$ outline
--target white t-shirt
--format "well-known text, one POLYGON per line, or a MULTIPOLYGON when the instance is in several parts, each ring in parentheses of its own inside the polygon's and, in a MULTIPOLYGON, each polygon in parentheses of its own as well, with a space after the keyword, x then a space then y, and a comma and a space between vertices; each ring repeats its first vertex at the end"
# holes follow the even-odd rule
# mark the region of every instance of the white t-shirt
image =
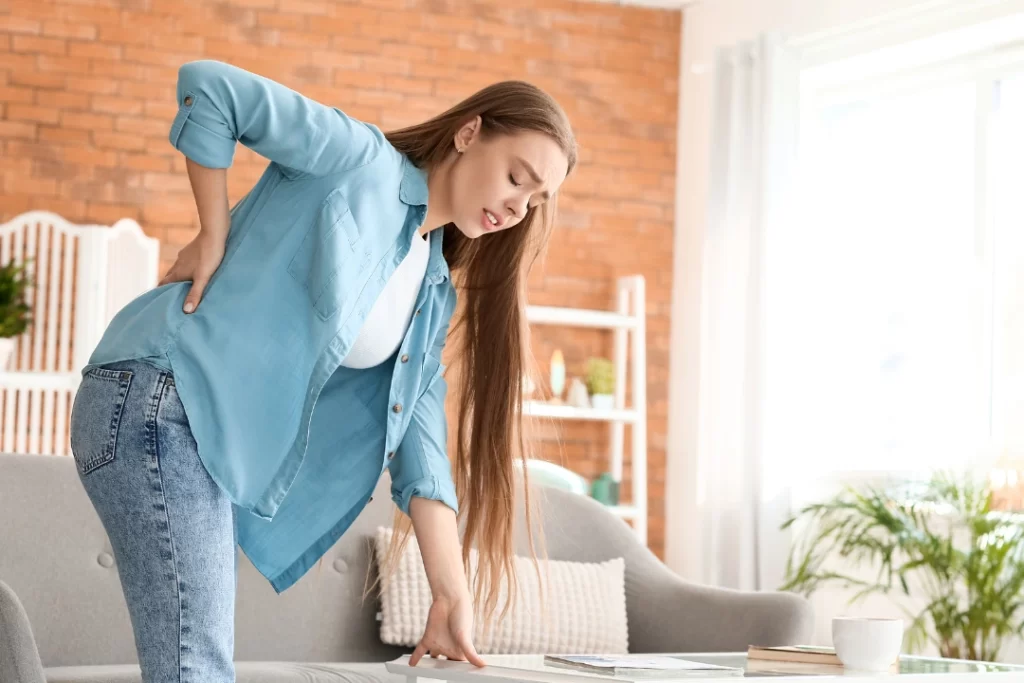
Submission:
POLYGON ((411 319, 426 270, 430 254, 429 237, 424 238, 417 232, 414 236, 410 250, 402 262, 398 265, 369 312, 352 347, 342 362, 343 367, 363 369, 375 366, 387 360, 401 345, 411 319))

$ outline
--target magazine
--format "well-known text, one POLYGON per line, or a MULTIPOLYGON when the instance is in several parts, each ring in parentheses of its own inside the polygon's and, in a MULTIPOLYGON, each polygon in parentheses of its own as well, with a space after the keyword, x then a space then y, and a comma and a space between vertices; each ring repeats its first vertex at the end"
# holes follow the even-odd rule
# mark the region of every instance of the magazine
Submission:
POLYGON ((605 674, 611 676, 643 678, 648 679, 670 679, 701 676, 741 676, 744 672, 744 668, 728 667, 703 663, 669 656, 647 655, 630 655, 545 655, 545 664, 563 668, 569 668, 584 672, 605 674))

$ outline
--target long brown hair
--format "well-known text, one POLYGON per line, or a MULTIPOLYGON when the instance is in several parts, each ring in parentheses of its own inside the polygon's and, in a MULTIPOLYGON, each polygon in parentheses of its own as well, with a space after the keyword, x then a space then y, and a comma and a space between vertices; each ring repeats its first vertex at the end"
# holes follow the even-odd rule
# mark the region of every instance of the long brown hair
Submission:
MULTIPOLYGON (((527 273, 546 245, 556 212, 557 193, 548 202, 527 211, 518 226, 476 239, 466 238, 453 223, 443 227, 443 251, 461 300, 450 338, 456 341, 451 355, 457 380, 458 416, 453 471, 463 528, 463 563, 468 572, 471 547, 477 547, 478 566, 471 590, 488 626, 497 607, 503 576, 507 579, 506 601, 501 616, 514 604, 516 585, 514 558, 515 462, 520 460, 525 484, 527 450, 522 426, 521 387, 529 353, 525 314, 527 273)), ((531 131, 546 134, 565 152, 570 173, 577 162, 577 146, 567 116, 555 100, 536 86, 520 81, 504 81, 485 87, 440 115, 420 124, 387 133, 385 137, 415 165, 430 172, 454 154, 456 132, 479 115, 481 122, 479 133, 483 138, 531 131)), ((393 568, 408 539, 409 520, 399 513, 387 564, 393 568)), ((527 529, 532 529, 528 491, 524 484, 527 529)), ((536 557, 530 534, 530 553, 536 557)))

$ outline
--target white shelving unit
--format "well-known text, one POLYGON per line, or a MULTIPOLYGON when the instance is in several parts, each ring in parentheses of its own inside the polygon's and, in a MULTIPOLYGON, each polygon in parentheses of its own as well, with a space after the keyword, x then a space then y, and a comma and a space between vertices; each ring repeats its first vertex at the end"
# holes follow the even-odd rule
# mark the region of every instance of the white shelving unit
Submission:
POLYGON ((608 329, 614 332, 615 407, 611 409, 577 408, 567 404, 556 404, 529 400, 524 402, 523 411, 525 415, 555 419, 601 421, 608 422, 610 431, 610 469, 615 482, 622 482, 624 453, 625 425, 631 425, 632 504, 611 506, 612 511, 631 522, 640 542, 647 544, 647 473, 645 287, 644 276, 636 275, 617 279, 616 310, 610 311, 541 306, 527 306, 527 319, 531 324, 608 329), (627 407, 625 403, 627 381, 631 382, 632 405, 627 407))

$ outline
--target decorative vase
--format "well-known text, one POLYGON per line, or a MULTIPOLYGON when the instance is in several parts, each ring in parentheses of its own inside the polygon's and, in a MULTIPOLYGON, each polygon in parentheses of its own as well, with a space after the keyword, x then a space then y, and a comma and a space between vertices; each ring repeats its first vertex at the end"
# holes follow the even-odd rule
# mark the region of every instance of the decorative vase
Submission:
POLYGON ((11 337, 0 338, 0 371, 4 371, 8 370, 10 361, 13 355, 16 343, 16 339, 11 337))
POLYGON ((590 406, 589 396, 585 384, 578 378, 573 378, 570 384, 567 397, 567 402, 574 407, 582 408, 586 408, 590 406))
POLYGON ((614 480, 611 474, 606 472, 601 474, 598 478, 593 481, 591 485, 591 497, 597 501, 605 505, 617 505, 619 501, 619 483, 614 480))
POLYGON ((596 409, 605 409, 605 410, 614 408, 614 394, 594 394, 590 396, 591 406, 596 409))
POLYGON ((556 402, 560 402, 562 394, 565 388, 565 367, 563 355, 560 349, 556 349, 552 355, 550 366, 550 385, 552 393, 552 399, 556 402))

